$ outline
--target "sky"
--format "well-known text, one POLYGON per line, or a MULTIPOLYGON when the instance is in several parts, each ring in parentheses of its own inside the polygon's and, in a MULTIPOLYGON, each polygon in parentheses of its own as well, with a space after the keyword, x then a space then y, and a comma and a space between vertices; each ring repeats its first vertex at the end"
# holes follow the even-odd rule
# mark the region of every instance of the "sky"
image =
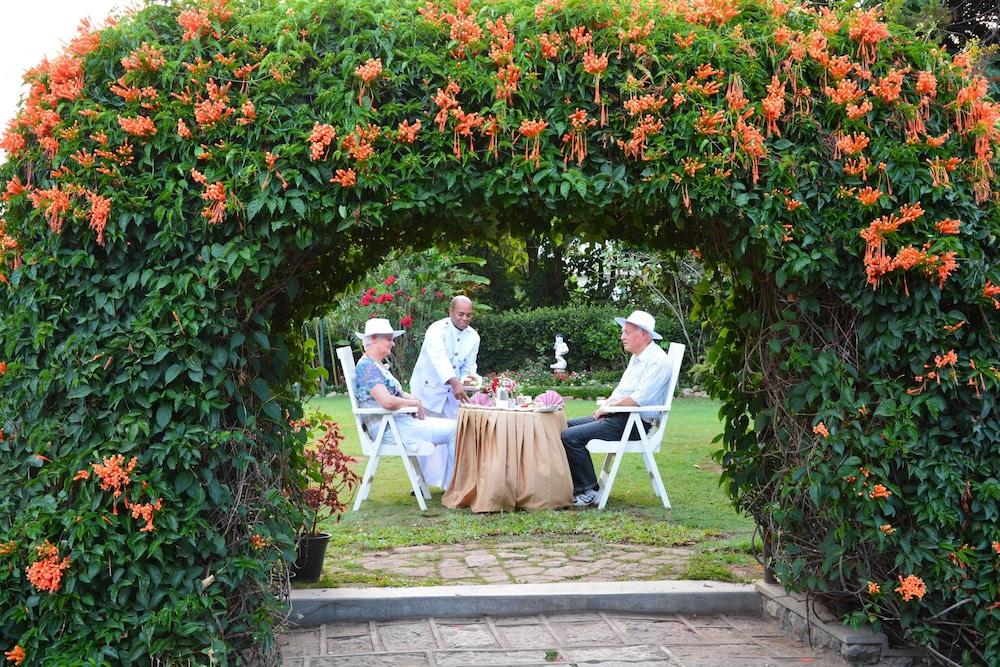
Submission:
POLYGON ((26 90, 21 81, 24 72, 38 64, 45 57, 54 57, 62 51, 62 47, 74 36, 81 19, 89 18, 94 25, 101 25, 108 14, 115 9, 120 10, 135 3, 124 0, 19 0, 4 3, 4 17, 0 24, 0 131, 5 127, 8 120, 14 116, 19 98, 26 90))

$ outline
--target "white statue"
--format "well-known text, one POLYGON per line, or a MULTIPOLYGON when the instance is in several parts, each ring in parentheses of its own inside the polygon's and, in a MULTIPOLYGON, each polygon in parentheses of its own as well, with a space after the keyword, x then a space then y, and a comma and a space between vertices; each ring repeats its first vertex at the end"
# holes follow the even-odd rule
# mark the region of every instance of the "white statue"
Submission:
POLYGON ((555 371, 563 371, 566 369, 567 365, 564 355, 568 353, 569 347, 564 343, 562 335, 556 335, 555 339, 554 350, 556 361, 549 367, 555 371))

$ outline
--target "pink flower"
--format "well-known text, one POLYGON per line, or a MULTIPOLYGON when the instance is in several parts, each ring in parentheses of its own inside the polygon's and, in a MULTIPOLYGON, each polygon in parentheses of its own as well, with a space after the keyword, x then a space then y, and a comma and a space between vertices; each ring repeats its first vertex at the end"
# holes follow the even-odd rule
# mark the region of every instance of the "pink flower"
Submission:
POLYGON ((361 299, 361 305, 366 307, 372 304, 373 298, 370 293, 365 293, 361 299))
POLYGON ((390 275, 384 281, 385 285, 390 286, 394 284, 397 280, 397 277, 394 275, 390 275))
POLYGON ((408 315, 404 315, 400 320, 401 325, 404 329, 408 328, 412 326, 413 320, 412 316, 408 315))
POLYGON ((422 287, 421 290, 421 294, 424 295, 427 293, 427 289, 426 287, 422 287))
POLYGON ((434 293, 435 297, 440 299, 445 297, 443 296, 445 296, 443 292, 437 289, 434 293))

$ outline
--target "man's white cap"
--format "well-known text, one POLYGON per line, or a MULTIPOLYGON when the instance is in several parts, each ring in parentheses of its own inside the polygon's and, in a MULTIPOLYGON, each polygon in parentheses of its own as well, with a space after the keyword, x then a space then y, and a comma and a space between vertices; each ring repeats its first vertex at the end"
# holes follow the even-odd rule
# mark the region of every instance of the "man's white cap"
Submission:
POLYGON ((393 330, 389 320, 384 318, 370 318, 366 323, 364 333, 354 332, 359 339, 363 339, 365 336, 374 335, 391 334, 394 339, 404 334, 405 330, 393 330))
POLYGON ((640 310, 635 310, 626 318, 615 318, 616 323, 620 326, 624 326, 625 323, 630 323, 644 330, 649 333, 652 339, 657 340, 661 340, 662 336, 655 331, 655 318, 650 313, 640 310))

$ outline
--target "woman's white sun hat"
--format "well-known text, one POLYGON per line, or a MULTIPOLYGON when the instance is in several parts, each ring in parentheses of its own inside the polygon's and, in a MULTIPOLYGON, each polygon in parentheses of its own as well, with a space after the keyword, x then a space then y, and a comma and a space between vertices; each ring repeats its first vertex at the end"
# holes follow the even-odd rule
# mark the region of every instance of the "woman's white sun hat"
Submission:
POLYGON ((635 310, 626 318, 614 318, 616 323, 620 326, 624 326, 625 323, 630 323, 644 330, 649 333, 652 339, 657 340, 662 340, 662 336, 655 331, 655 318, 650 313, 640 310, 635 310))
POLYGON ((382 318, 372 318, 366 321, 364 333, 354 332, 358 338, 363 340, 365 336, 376 335, 382 335, 391 334, 394 339, 404 334, 406 330, 394 330, 391 325, 388 319, 382 318))

